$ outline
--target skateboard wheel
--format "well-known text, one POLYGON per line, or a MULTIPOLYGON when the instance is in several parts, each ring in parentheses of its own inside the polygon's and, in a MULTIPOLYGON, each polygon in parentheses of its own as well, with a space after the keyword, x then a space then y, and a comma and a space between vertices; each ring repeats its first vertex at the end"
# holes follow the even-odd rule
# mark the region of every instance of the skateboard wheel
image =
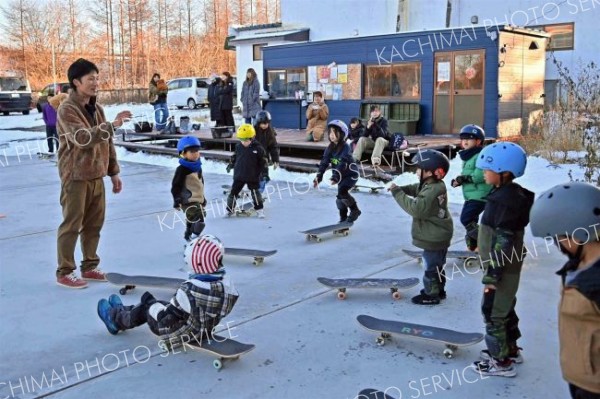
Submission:
POLYGON ((316 242, 320 243, 321 242, 321 238, 320 237, 316 237, 315 240, 316 242))
POLYGON ((128 290, 125 288, 121 288, 120 290, 119 288, 119 293, 122 295, 126 295, 128 290))
POLYGON ((389 340, 391 340, 391 334, 389 333, 381 333, 381 338, 389 340))
POLYGON ((401 298, 401 295, 399 291, 396 291, 392 293, 392 295, 393 299, 398 300, 401 298))
POLYGON ((344 231, 343 234, 343 236, 348 236, 349 235, 349 231, 344 231))
POLYGON ((449 359, 453 358, 454 353, 452 349, 448 348, 443 351, 444 356, 449 359))
POLYGON ((223 365, 221 361, 222 360, 216 359, 213 362, 213 367, 218 370, 220 370, 221 369, 223 365))
POLYGON ((346 298, 346 293, 343 291, 339 291, 337 294, 337 298, 340 300, 345 300, 346 298))
POLYGON ((376 340, 376 344, 379 346, 384 346, 385 344, 385 339, 382 337, 378 337, 376 340))
POLYGON ((480 268, 480 264, 477 258, 471 257, 473 258, 467 258, 464 262, 464 267, 469 269, 476 268, 480 268))

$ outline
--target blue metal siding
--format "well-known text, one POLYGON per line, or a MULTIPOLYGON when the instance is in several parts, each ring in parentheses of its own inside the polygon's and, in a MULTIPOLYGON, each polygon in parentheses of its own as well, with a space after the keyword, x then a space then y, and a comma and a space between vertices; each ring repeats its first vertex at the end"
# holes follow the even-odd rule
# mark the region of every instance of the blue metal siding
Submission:
MULTIPOLYGON (((263 61, 264 69, 299 67, 314 65, 327 65, 334 61, 338 64, 384 64, 421 61, 421 119, 417 127, 418 134, 432 134, 434 89, 434 56, 436 52, 481 49, 486 49, 484 107, 484 127, 491 138, 497 136, 496 128, 498 121, 498 41, 492 41, 483 27, 468 27, 461 29, 404 33, 363 38, 355 38, 267 47, 263 49, 263 61)), ((298 128, 297 104, 293 106, 295 112, 283 108, 290 108, 292 103, 269 103, 268 108, 273 115, 275 126, 298 128)), ((360 101, 356 100, 345 100, 337 101, 327 100, 330 111, 330 119, 341 119, 347 122, 350 117, 358 114, 360 101)))

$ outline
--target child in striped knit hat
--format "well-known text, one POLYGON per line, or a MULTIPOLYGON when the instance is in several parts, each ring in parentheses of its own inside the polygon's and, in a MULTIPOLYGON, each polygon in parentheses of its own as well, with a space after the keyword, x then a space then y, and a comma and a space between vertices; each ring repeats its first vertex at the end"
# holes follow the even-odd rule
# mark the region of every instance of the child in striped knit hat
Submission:
POLYGON ((189 243, 186 247, 184 257, 189 270, 189 278, 183 282, 169 302, 156 300, 150 292, 143 293, 140 304, 125 307, 118 295, 111 295, 108 299, 101 299, 98 303, 98 314, 110 333, 114 335, 121 331, 134 328, 147 323, 154 334, 160 336, 162 341, 177 342, 178 338, 183 342, 200 342, 204 339, 212 339, 213 330, 219 324, 221 319, 230 313, 239 297, 237 291, 228 277, 222 264, 224 246, 218 238, 210 235, 202 235, 189 243))

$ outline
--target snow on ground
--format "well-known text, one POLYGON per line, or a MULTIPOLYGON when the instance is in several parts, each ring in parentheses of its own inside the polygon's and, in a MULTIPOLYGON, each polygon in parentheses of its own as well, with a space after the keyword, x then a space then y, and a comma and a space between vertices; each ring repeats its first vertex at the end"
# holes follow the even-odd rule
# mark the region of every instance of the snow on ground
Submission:
MULTIPOLYGON (((480 311, 481 275, 449 262, 448 300, 438 307, 417 307, 408 299, 419 292, 420 286, 404 292, 404 298, 395 302, 386 290, 349 290, 346 301, 336 300, 334 292, 318 284, 316 277, 420 277, 423 269, 401 249, 411 248, 410 219, 388 195, 355 194, 363 213, 347 238, 326 237, 322 243, 308 243, 299 231, 338 220, 334 192, 326 183, 314 190, 307 184, 313 176, 277 170, 266 196, 266 219, 224 218, 221 185, 232 182, 222 163, 205 161, 207 196, 210 202, 206 232, 220 236, 226 246, 275 249, 279 252, 257 268, 244 258, 225 257, 226 268, 241 295, 222 333, 256 345, 256 349, 217 372, 211 367, 212 357, 204 353, 160 353, 156 339, 145 326, 114 336, 109 335, 95 313, 97 300, 117 292, 117 287, 104 283, 92 283, 86 290, 70 290, 54 285, 56 229, 62 219, 59 198, 60 185, 55 164, 22 155, 17 156, 20 132, 0 130, 0 213, 8 216, 0 220, 0 341, 4 343, 0 356, 0 398, 29 398, 47 394, 54 398, 109 397, 138 398, 203 396, 215 398, 354 398, 360 389, 370 387, 385 389, 395 398, 455 398, 464 397, 541 398, 568 397, 567 388, 560 375, 556 316, 560 281, 553 273, 565 261, 558 251, 527 235, 527 245, 533 255, 526 257, 517 304, 523 336, 519 343, 524 349, 525 364, 519 365, 516 379, 484 378, 465 369, 477 356, 484 343, 459 350, 452 360, 442 357, 443 345, 398 336, 384 347, 375 346, 375 334, 365 330, 356 322, 356 315, 364 314, 467 331, 484 332, 480 311)), ((120 152, 124 190, 119 196, 107 191, 107 213, 99 250, 104 271, 182 277, 183 226, 179 215, 171 210, 170 184, 176 163, 175 158, 120 152)), ((577 166, 547 167, 548 161, 530 157, 526 175, 518 181, 536 193, 566 180, 569 168, 579 177, 577 166)), ((462 201, 459 190, 449 189, 455 226, 454 249, 464 249, 463 230, 458 220, 462 201)), ((138 289, 123 298, 126 304, 136 303, 144 289, 138 289)), ((447 182, 460 171, 460 160, 454 159, 447 182)), ((396 178, 398 184, 417 181, 411 173, 396 178)), ((168 299, 169 291, 153 290, 162 299, 168 299)), ((23 131, 23 137, 44 137, 23 131)))

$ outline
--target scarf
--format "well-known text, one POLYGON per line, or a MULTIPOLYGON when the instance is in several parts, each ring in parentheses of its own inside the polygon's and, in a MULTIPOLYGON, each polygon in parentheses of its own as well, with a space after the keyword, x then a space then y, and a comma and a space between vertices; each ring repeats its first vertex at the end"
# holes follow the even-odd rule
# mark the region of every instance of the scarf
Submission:
POLYGON ((470 159, 477 154, 482 151, 483 147, 479 146, 475 147, 473 147, 465 150, 459 151, 459 155, 462 160, 466 161, 470 159))
POLYGON ((202 167, 201 168, 202 163, 201 163, 200 159, 194 162, 189 161, 184 158, 180 158, 179 161, 180 165, 181 165, 189 169, 193 172, 197 172, 201 171, 202 167))

